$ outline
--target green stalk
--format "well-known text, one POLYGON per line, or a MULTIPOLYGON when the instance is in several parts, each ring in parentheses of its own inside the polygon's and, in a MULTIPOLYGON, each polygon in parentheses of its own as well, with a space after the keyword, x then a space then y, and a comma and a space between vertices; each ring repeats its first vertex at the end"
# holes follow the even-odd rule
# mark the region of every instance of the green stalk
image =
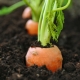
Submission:
POLYGON ((21 1, 19 2, 18 2, 9 7, 3 7, 0 11, 0 16, 9 14, 10 13, 16 9, 26 4, 22 1, 21 1))
POLYGON ((63 0, 45 0, 42 11, 40 16, 38 30, 38 41, 40 41, 42 46, 46 46, 47 44, 51 44, 50 41, 52 37, 53 39, 53 40, 57 41, 60 33, 63 27, 64 20, 64 16, 62 12, 62 10, 66 9, 69 5, 71 0, 68 0, 67 4, 65 6, 61 7, 62 3, 63 5, 63 0))

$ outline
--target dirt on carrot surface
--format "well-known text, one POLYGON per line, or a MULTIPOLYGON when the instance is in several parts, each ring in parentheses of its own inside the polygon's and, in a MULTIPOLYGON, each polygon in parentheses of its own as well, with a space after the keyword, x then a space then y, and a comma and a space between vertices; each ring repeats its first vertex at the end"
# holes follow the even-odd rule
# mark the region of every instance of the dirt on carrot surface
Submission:
POLYGON ((59 39, 58 43, 55 44, 60 48, 60 49, 62 53, 63 59, 63 65, 62 70, 58 71, 54 73, 53 73, 46 68, 45 66, 39 67, 35 66, 29 67, 27 69, 25 62, 25 56, 28 49, 31 45, 31 43, 36 41, 37 40, 37 36, 32 36, 28 35, 27 31, 25 29, 25 24, 27 20, 28 19, 22 19, 22 11, 23 11, 25 7, 21 7, 10 14, 5 16, 1 16, 0 19, 0 80, 80 80, 80 16, 78 16, 74 19, 72 19, 67 11, 64 12, 65 16, 65 19, 64 28, 61 33, 59 39))

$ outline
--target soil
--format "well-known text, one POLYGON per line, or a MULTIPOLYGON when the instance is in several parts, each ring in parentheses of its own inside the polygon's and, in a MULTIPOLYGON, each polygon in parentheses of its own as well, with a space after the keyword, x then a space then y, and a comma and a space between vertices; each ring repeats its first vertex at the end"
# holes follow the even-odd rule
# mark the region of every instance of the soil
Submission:
POLYGON ((45 66, 39 67, 35 66, 37 65, 27 68, 25 62, 25 56, 28 49, 31 45, 31 43, 36 41, 37 40, 37 36, 32 36, 28 35, 26 30, 25 29, 25 24, 28 19, 22 19, 22 11, 23 11, 25 7, 21 7, 10 14, 5 16, 1 16, 0 19, 0 80, 80 80, 80 16, 78 16, 74 19, 71 18, 68 12, 69 11, 64 11, 65 16, 65 20, 64 27, 60 35, 58 43, 55 44, 60 48, 60 49, 62 53, 63 57, 63 66, 62 70, 58 71, 54 73, 50 72, 52 71, 47 70, 45 66))

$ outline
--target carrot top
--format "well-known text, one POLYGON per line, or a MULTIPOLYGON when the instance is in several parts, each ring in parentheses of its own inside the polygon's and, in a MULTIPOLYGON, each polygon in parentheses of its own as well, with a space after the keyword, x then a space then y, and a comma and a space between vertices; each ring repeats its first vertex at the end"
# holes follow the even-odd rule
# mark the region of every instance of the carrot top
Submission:
POLYGON ((58 38, 62 29, 63 29, 64 18, 64 14, 63 14, 62 10, 66 9, 69 5, 71 1, 72 0, 68 0, 67 4, 66 5, 62 7, 63 1, 64 0, 45 0, 44 3, 41 13, 39 21, 38 32, 38 41, 40 41, 43 46, 46 46, 48 43, 51 44, 50 41, 50 40, 52 36, 53 40, 58 41, 58 38))

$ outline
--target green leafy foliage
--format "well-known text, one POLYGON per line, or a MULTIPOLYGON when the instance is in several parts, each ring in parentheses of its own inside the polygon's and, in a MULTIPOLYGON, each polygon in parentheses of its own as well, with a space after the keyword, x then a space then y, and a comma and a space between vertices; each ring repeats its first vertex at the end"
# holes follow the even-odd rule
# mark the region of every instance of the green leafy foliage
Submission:
POLYGON ((41 13, 39 22, 38 35, 38 41, 40 41, 43 46, 46 46, 48 44, 52 44, 50 42, 51 38, 57 42, 60 34, 63 28, 64 19, 64 15, 62 11, 62 10, 66 9, 69 5, 71 0, 68 0, 67 4, 65 6, 61 7, 63 3, 63 0, 45 0, 43 8, 41 13))

